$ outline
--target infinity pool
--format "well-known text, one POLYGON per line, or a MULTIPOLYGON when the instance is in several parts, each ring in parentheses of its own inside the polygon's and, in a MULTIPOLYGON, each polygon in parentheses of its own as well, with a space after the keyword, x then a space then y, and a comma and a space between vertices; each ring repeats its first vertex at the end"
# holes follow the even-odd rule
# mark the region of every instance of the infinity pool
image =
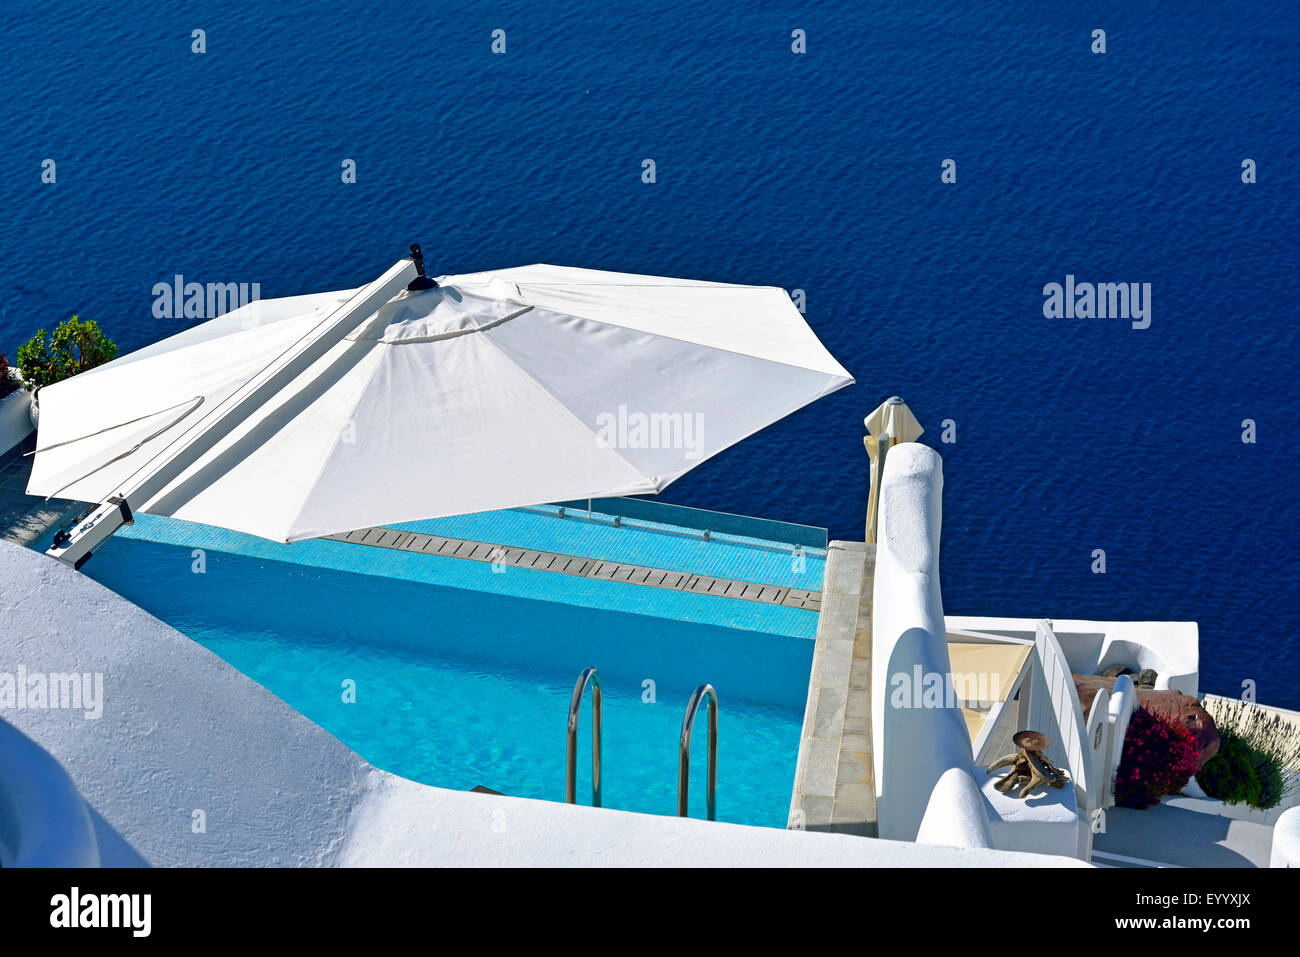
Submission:
MULTIPOLYGON (((377 767, 429 784, 464 790, 480 785, 511 795, 563 801, 567 712, 574 681, 584 666, 598 666, 604 692, 603 805, 658 815, 676 811, 677 745, 685 705, 696 685, 711 681, 720 698, 717 817, 722 821, 784 827, 799 742, 817 615, 812 612, 522 569, 494 573, 492 564, 398 553, 341 542, 319 541, 283 546, 201 526, 141 516, 138 525, 110 541, 83 570, 211 650, 342 740, 377 767), (756 630, 769 615, 772 633, 756 630)), ((691 814, 704 817, 705 713, 700 714, 693 746, 691 814)), ((590 803, 591 704, 589 694, 580 717, 578 799, 590 803)))

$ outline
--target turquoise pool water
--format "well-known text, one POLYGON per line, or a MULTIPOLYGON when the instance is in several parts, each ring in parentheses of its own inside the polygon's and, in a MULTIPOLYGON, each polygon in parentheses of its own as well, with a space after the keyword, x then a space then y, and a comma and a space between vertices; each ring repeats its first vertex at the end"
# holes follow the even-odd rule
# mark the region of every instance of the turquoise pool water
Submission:
MULTIPOLYGON (((141 515, 138 524, 115 537, 83 570, 224 658, 383 769, 433 785, 461 789, 482 785, 512 795, 563 801, 567 709, 574 681, 586 664, 599 667, 604 691, 604 805, 661 815, 676 813, 677 740, 685 705, 696 684, 713 682, 720 698, 718 819, 780 828, 786 822, 812 655, 816 613, 514 568, 494 574, 491 564, 413 555, 326 540, 283 546, 220 530, 141 515)), ((659 568, 701 559, 696 541, 621 529, 611 541, 582 541, 608 534, 595 526, 514 512, 492 524, 481 518, 431 523, 443 534, 472 538, 540 530, 550 537, 535 546, 575 554, 622 549, 621 557, 652 557, 659 568)), ((747 568, 748 579, 820 587, 820 555, 798 571, 779 549, 712 543, 707 559, 716 569, 747 568)), ((704 816, 705 718, 701 715, 693 747, 691 814, 704 816)), ((590 700, 583 705, 579 735, 579 801, 590 801, 590 700)))

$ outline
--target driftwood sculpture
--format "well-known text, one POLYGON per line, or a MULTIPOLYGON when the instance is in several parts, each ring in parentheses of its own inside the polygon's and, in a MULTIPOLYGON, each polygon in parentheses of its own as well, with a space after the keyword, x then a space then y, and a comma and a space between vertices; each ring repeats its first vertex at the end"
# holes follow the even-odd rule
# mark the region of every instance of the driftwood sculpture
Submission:
POLYGON ((1044 786, 1062 789, 1068 780, 1066 773, 1056 768, 1042 752, 1051 744, 1050 738, 1039 732, 1024 730, 1014 735, 1013 742, 1019 750, 1000 759, 988 767, 989 774, 1003 767, 1012 768, 994 785, 1001 793, 1008 793, 1017 787, 1021 788, 1017 797, 1023 799, 1030 793, 1044 786))

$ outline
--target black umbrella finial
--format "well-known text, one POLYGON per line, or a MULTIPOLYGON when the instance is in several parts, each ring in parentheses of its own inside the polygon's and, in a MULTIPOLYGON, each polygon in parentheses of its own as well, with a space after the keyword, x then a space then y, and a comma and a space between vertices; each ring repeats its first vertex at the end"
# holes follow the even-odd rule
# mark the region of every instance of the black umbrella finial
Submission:
POLYGON ((417 269, 417 276, 406 287, 408 291, 414 291, 425 290, 437 287, 438 283, 434 280, 426 276, 424 258, 420 245, 413 242, 410 246, 410 257, 417 269))

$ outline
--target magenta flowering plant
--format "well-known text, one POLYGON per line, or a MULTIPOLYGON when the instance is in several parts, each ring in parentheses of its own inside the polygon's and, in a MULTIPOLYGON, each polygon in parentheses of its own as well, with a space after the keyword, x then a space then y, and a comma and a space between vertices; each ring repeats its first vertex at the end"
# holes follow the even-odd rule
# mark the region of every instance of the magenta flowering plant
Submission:
POLYGON ((1117 806, 1143 808, 1159 803, 1160 796, 1177 792, 1184 788, 1197 769, 1197 750, 1191 733, 1183 726, 1166 720, 1141 707, 1134 709, 1127 731, 1117 776, 1115 792, 1117 806))

